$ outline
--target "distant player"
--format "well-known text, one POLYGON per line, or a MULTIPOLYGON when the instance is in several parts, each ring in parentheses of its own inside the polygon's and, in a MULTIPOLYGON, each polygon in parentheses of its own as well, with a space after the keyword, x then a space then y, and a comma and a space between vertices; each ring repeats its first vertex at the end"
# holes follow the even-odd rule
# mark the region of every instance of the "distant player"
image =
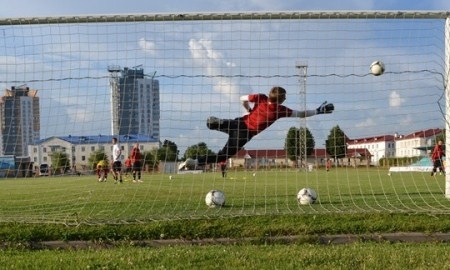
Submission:
POLYGON ((303 118, 313 116, 319 114, 328 114, 334 112, 334 105, 325 102, 314 110, 296 111, 281 105, 286 100, 286 89, 276 86, 269 91, 269 95, 261 94, 255 94, 245 95, 240 98, 242 105, 249 113, 236 119, 221 119, 214 117, 207 118, 207 128, 223 132, 229 135, 228 140, 222 150, 219 151, 217 155, 209 155, 205 157, 197 157, 199 166, 208 163, 220 163, 235 155, 248 142, 255 136, 270 126, 277 120, 284 117, 296 117, 303 118), (253 107, 250 106, 250 103, 254 103, 253 107))
POLYGON ((440 139, 437 144, 435 146, 431 155, 431 159, 433 163, 433 168, 431 174, 431 176, 437 175, 436 174, 437 169, 439 169, 441 173, 445 173, 445 170, 443 164, 443 158, 445 155, 442 145, 442 141, 440 139))
POLYGON ((327 172, 331 169, 332 165, 332 160, 331 159, 327 159, 326 164, 326 170, 327 172))
POLYGON ((125 175, 126 177, 132 173, 132 163, 130 157, 126 159, 124 165, 125 163, 125 175))
POLYGON ((122 176, 121 174, 122 164, 120 159, 121 155, 121 150, 118 141, 116 137, 113 137, 112 140, 113 147, 112 152, 112 164, 111 169, 113 177, 114 177, 115 183, 122 183, 122 176))
POLYGON ((97 164, 96 169, 96 173, 98 177, 98 181, 101 182, 106 182, 108 173, 108 164, 106 160, 100 160, 97 164))
POLYGON ((139 183, 144 182, 141 180, 142 160, 141 153, 139 148, 139 144, 137 142, 134 146, 130 155, 130 157, 132 168, 133 181, 134 183, 138 182, 139 183))
POLYGON ((222 178, 226 178, 227 176, 227 162, 225 161, 221 162, 219 164, 222 176, 222 178))

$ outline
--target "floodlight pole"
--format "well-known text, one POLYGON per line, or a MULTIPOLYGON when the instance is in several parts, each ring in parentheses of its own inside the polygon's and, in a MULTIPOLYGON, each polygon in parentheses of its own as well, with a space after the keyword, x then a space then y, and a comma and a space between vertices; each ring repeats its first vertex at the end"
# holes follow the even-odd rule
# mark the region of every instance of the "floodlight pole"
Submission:
MULTIPOLYGON (((306 110, 306 87, 307 73, 307 69, 308 67, 307 62, 296 62, 295 66, 298 71, 299 89, 299 94, 301 103, 300 110, 306 110)), ((304 150, 304 156, 301 157, 302 161, 304 161, 305 170, 308 171, 307 156, 307 148, 306 131, 304 134, 305 138, 303 140, 303 144, 302 146, 304 150)), ((299 119, 300 123, 300 126, 304 126, 306 130, 306 119, 308 118, 304 117, 306 118, 301 118, 299 119)), ((303 164, 300 164, 301 168, 303 164)))

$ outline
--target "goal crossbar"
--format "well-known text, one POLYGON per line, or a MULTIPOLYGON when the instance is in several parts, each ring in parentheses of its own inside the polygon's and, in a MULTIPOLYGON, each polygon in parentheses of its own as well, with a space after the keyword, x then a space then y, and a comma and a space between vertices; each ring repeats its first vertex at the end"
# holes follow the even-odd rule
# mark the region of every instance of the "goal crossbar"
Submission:
POLYGON ((387 19, 444 19, 450 17, 450 11, 319 11, 295 11, 291 12, 258 12, 214 13, 187 13, 131 14, 122 15, 118 14, 114 15, 79 15, 55 17, 34 17, 12 18, 0 18, 0 25, 17 25, 43 23, 47 24, 72 23, 100 23, 123 22, 165 21, 192 21, 197 20, 201 21, 208 20, 238 20, 275 19, 283 20, 296 19, 378 19, 382 18, 387 19))

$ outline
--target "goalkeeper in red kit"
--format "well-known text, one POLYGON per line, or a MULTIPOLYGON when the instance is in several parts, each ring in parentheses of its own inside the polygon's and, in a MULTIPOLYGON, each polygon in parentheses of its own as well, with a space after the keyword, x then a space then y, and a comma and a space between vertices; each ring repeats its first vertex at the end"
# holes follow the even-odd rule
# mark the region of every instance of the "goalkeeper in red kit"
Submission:
POLYGON ((255 136, 273 124, 277 120, 286 117, 296 117, 303 118, 313 116, 319 114, 326 114, 334 112, 334 105, 330 103, 325 102, 315 110, 296 111, 282 105, 286 98, 286 89, 275 85, 270 91, 268 96, 264 94, 255 94, 245 95, 240 98, 242 105, 249 113, 241 117, 234 119, 221 119, 214 117, 207 118, 207 127, 212 130, 220 131, 228 134, 229 138, 225 145, 216 155, 212 155, 197 157, 199 166, 208 163, 218 163, 226 161, 230 157, 234 156, 248 142, 255 136))

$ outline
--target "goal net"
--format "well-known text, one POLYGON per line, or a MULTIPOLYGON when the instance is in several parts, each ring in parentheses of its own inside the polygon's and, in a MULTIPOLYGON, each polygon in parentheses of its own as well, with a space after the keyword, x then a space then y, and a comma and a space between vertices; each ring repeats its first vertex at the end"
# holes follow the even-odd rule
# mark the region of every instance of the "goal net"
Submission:
POLYGON ((448 141, 447 104, 449 21, 446 12, 336 12, 207 13, 203 14, 144 14, 0 19, 0 84, 2 95, 0 115, 1 122, 0 221, 73 223, 126 222, 167 219, 254 215, 373 212, 449 213, 450 179, 443 169, 433 174, 432 150, 439 140, 448 141), (228 134, 207 128, 207 118, 234 119, 247 113, 240 100, 241 96, 257 93, 267 94, 274 85, 287 89, 285 106, 295 110, 316 110, 325 100, 335 105, 334 113, 301 118, 282 118, 254 137, 239 152, 228 159, 223 174, 218 164, 199 165, 194 159, 207 152, 217 153, 226 143, 228 134), (122 183, 115 184, 110 172, 106 182, 99 182, 94 168, 101 154, 111 163, 112 137, 118 137, 122 153, 122 183), (125 162, 136 142, 145 158, 141 178, 126 171, 125 162), (205 196, 211 190, 221 190, 225 196, 225 206, 212 208, 206 205, 205 196), (316 203, 303 205, 297 199, 299 190, 308 187, 317 193, 316 203), (369 67, 374 60, 385 64, 385 73, 377 77, 371 74, 369 67))

